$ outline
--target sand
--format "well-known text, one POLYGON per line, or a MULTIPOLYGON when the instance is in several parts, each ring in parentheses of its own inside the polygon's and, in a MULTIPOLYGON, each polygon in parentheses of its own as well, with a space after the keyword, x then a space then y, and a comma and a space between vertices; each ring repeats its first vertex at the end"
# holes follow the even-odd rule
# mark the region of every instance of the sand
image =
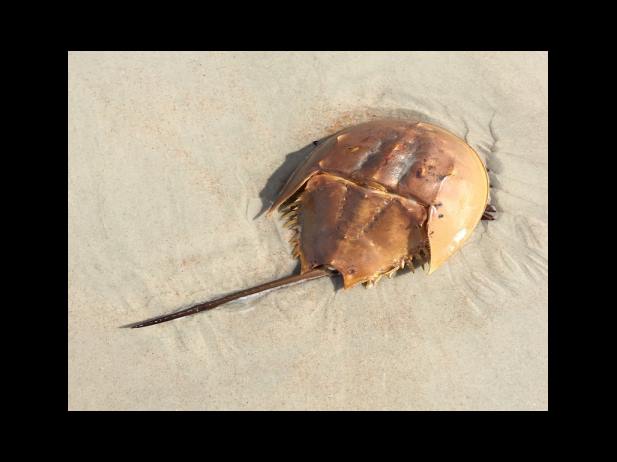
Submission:
POLYGON ((68 409, 76 410, 547 410, 547 336, 548 209, 547 190, 548 57, 546 52, 400 52, 272 53, 242 52, 166 53, 69 52, 69 81, 69 302, 68 409), (291 273, 296 266, 281 222, 259 214, 308 150, 308 144, 356 122, 384 116, 415 118, 434 122, 465 138, 485 158, 491 171, 492 201, 499 211, 497 221, 481 224, 463 250, 430 277, 420 271, 381 281, 374 289, 337 290, 330 280, 320 279, 206 313, 149 328, 130 330, 117 327, 291 273))

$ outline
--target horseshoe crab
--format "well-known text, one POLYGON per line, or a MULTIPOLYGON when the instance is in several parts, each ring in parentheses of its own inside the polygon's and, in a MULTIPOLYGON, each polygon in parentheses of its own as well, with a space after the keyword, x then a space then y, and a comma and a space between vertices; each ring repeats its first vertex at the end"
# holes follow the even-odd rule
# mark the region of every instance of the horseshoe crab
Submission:
POLYGON ((205 311, 246 296, 304 281, 341 274, 345 290, 361 283, 371 286, 384 276, 391 277, 398 269, 428 264, 430 274, 436 270, 466 242, 481 219, 492 220, 495 208, 488 204, 490 186, 486 167, 476 152, 464 141, 444 129, 428 123, 387 119, 371 121, 344 129, 318 144, 306 161, 292 174, 268 212, 268 216, 280 209, 286 219, 286 226, 292 230, 292 254, 300 260, 300 274, 292 275, 172 313, 125 326, 135 328, 149 326, 205 311))

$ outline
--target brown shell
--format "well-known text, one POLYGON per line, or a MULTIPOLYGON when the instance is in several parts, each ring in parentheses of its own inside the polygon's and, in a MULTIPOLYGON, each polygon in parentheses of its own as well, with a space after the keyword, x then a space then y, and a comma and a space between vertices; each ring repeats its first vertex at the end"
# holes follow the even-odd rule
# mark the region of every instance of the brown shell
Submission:
POLYGON ((389 275, 412 260, 428 261, 430 273, 440 266, 464 244, 481 218, 488 200, 489 183, 485 166, 475 151, 462 140, 449 132, 434 125, 396 120, 376 120, 345 129, 329 138, 315 149, 306 161, 293 174, 270 209, 270 213, 284 205, 288 218, 288 224, 294 231, 294 254, 300 257, 302 274, 318 266, 332 267, 342 273, 345 288, 363 282, 374 282, 384 274, 389 275))

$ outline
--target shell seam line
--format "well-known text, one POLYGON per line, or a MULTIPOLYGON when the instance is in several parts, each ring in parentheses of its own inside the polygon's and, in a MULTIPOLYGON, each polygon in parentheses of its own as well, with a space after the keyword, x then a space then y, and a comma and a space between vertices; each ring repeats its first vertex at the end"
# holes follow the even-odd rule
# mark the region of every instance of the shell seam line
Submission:
POLYGON ((378 208, 377 210, 369 222, 364 225, 358 234, 357 239, 363 236, 386 210, 390 207, 393 202, 394 201, 390 200, 384 205, 378 208))
POLYGON ((322 170, 315 175, 327 175, 342 181, 346 183, 351 184, 360 188, 369 190, 369 191, 406 200, 413 200, 421 206, 426 207, 431 206, 414 195, 410 193, 407 197, 389 190, 383 191, 355 181, 341 176, 338 172, 334 172, 322 170))
POLYGON ((336 222, 339 222, 343 212, 345 206, 347 202, 348 196, 350 192, 350 188, 346 185, 345 186, 345 193, 342 200, 340 205, 336 213, 336 222))

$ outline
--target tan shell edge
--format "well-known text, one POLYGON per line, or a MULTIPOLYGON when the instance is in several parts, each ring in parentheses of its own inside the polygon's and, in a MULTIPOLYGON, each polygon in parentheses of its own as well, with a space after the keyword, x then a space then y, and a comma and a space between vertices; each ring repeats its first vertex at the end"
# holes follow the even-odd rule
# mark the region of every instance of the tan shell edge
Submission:
POLYGON ((452 174, 444 179, 433 205, 429 206, 428 234, 431 253, 430 257, 428 274, 433 273, 450 257, 460 249, 472 234, 475 228, 480 221, 488 200, 489 190, 489 178, 484 163, 476 152, 466 143, 446 130, 439 129, 451 136, 453 145, 449 148, 454 156, 454 168, 452 174), (437 208, 434 204, 441 204, 437 208))

